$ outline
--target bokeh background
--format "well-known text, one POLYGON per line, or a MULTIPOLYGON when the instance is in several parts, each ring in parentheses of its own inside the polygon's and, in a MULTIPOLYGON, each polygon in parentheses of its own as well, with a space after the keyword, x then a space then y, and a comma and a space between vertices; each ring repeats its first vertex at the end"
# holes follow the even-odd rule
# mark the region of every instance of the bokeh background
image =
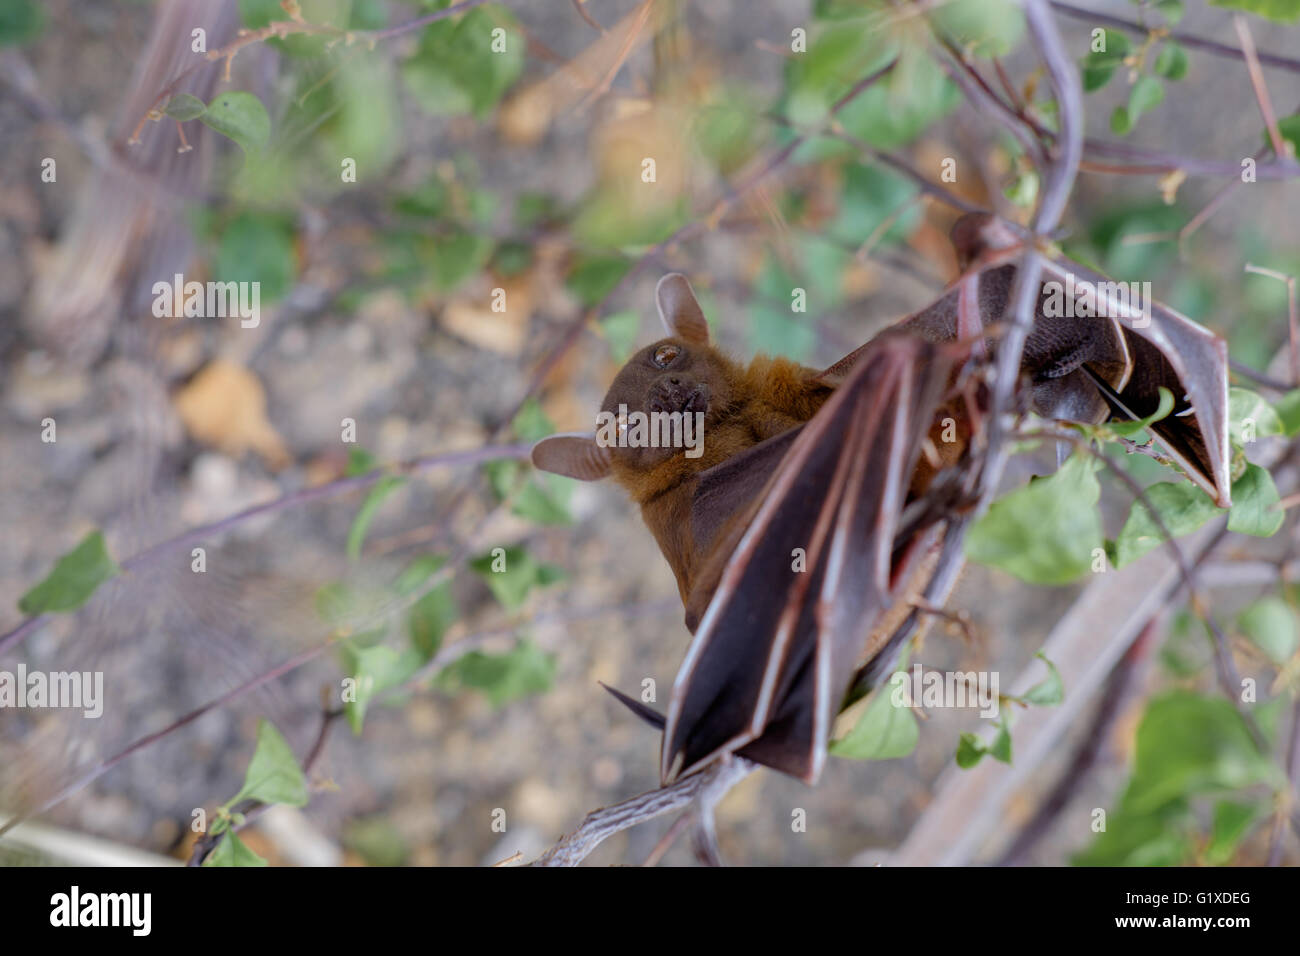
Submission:
MULTIPOLYGON (((955 157, 959 196, 1025 219, 1039 185, 1021 148, 947 77, 943 36, 1053 120, 1044 75, 1012 4, 687 0, 491 3, 412 31, 399 28, 443 4, 376 0, 301 0, 306 22, 354 32, 250 41, 224 69, 193 50, 196 27, 212 51, 286 16, 274 0, 4 2, 0 15, 0 630, 22 625, 18 600, 88 533, 99 528, 118 563, 184 531, 384 463, 530 441, 553 430, 585 429, 622 358, 657 335, 652 285, 667 270, 688 273, 721 342, 740 356, 767 350, 826 365, 935 296, 956 273, 946 234, 955 215, 861 147, 891 150, 933 181, 955 157), (155 317, 152 284, 173 277, 261 282, 262 320, 155 317), (184 92, 211 106, 227 91, 250 92, 263 107, 234 126, 146 116, 184 92), (854 143, 831 134, 827 110, 849 87, 897 54, 899 66, 837 118, 854 143), (766 177, 752 180, 798 131, 808 139, 766 177), (793 288, 807 290, 807 313, 790 312, 793 288), (807 31, 807 53, 791 52, 794 30, 807 31), (57 422, 57 442, 40 441, 44 419, 57 422), (341 440, 343 419, 355 421, 356 443, 341 440)), ((105 672, 106 714, 96 722, 60 712, 0 710, 0 817, 37 807, 123 747, 324 642, 341 625, 358 635, 133 754, 0 844, 4 862, 82 861, 92 849, 187 859, 195 809, 209 813, 239 791, 262 718, 273 722, 303 761, 321 732, 323 695, 364 658, 394 688, 367 708, 360 734, 336 720, 308 775, 316 785, 306 808, 275 808, 240 836, 270 862, 474 865, 537 855, 591 810, 655 786, 658 738, 609 700, 597 680, 633 691, 652 678, 664 699, 688 641, 670 571, 617 489, 541 477, 506 459, 493 464, 430 468, 384 485, 292 504, 203 537, 208 570, 192 572, 190 545, 165 549, 105 583, 78 612, 53 615, 0 655, 0 667, 105 672), (479 558, 509 548, 510 579, 493 579, 479 558)), ((1169 239, 1235 177, 1166 178, 1083 172, 1066 216, 1068 250, 1121 278, 1152 281, 1158 296, 1229 337, 1234 359, 1264 371, 1287 338, 1285 285, 1242 272, 1246 262, 1300 275, 1300 206, 1294 181, 1241 184, 1182 245, 1169 239)), ((879 762, 832 760, 816 789, 764 772, 748 778, 718 808, 719 840, 730 863, 818 864, 880 859, 906 836, 977 717, 970 711, 932 711, 911 756, 879 762), (792 809, 807 810, 807 832, 791 832, 792 809)), ((1085 99, 1090 138, 1234 165, 1265 146, 1263 127, 1244 63, 1185 48, 1185 73, 1157 40, 1085 99), (1112 115, 1146 76, 1164 93, 1121 135, 1112 115)), ((1131 773, 1135 733, 1153 694, 1213 691, 1207 648, 1177 607, 1169 608, 1061 811, 1021 861, 1060 865, 1091 844, 1090 809, 1114 806, 1131 773)), ((996 669, 1007 678, 1025 668, 1078 587, 1042 588, 972 566, 951 603, 970 615, 972 635, 936 625, 918 653, 928 668, 996 669)), ((1155 862, 1263 862, 1273 791, 1246 780, 1233 800, 1254 810, 1215 857, 1217 780, 1143 846, 1155 862)), ((1231 12, 1191 0, 1184 4, 1090 3, 1094 9, 1237 45, 1231 12)), ((1078 738, 1037 769, 981 856, 994 861, 1070 764, 1078 738)), ((1296 678, 1233 627, 1240 668, 1260 676, 1278 718, 1296 678)), ((1225 621, 1264 596, 1293 634, 1290 590, 1272 580, 1214 592, 1225 621)), ((666 831, 668 818, 608 840, 592 863, 640 863, 666 831)), ((1290 521, 1274 540, 1223 544, 1226 557, 1286 561, 1294 537, 1290 521)), ((1300 28, 1247 16, 1261 50, 1300 50, 1300 28)), ((1300 108, 1300 71, 1264 69, 1279 117, 1300 108)), ((1083 62, 1096 21, 1057 14, 1070 55, 1083 62)), ((1104 503, 1112 535, 1128 510, 1124 489, 1105 481, 1104 503)), ((1008 486, 1051 469, 1051 455, 1015 459, 1008 486)), ((664 862, 691 861, 684 839, 664 862)))

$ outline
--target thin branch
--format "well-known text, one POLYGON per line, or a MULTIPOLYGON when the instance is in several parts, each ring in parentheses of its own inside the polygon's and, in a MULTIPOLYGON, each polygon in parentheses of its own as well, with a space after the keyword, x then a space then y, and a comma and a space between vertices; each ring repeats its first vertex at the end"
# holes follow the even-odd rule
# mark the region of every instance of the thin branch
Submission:
POLYGON ((372 44, 416 31, 432 23, 458 15, 483 4, 488 0, 462 0, 451 6, 425 15, 397 26, 377 31, 351 31, 329 26, 310 23, 300 18, 276 21, 256 30, 243 30, 235 40, 225 46, 208 52, 204 58, 179 74, 159 92, 125 144, 136 145, 145 122, 161 119, 162 111, 171 95, 192 75, 207 66, 225 61, 225 80, 229 82, 231 65, 236 55, 250 45, 271 39, 303 34, 329 37, 333 40, 348 42, 364 41, 372 44))
POLYGON ((1276 118, 1261 69, 1251 33, 1243 17, 1234 14, 1233 20, 1236 31, 1240 39, 1253 90, 1275 155, 1281 159, 1288 156, 1284 141, 1278 129, 1276 118))
MULTIPOLYGON (((1138 22, 1091 10, 1056 0, 1052 0, 1051 6, 1068 17, 1093 23, 1099 23, 1143 34, 1151 33, 1149 28, 1138 22)), ((1165 35, 1186 47, 1204 50, 1214 55, 1240 60, 1246 59, 1243 51, 1226 44, 1169 29, 1165 35)), ((1258 58, 1261 63, 1300 74, 1300 60, 1269 53, 1259 53, 1258 58)))
POLYGON ((755 770, 758 765, 730 754, 697 773, 668 785, 590 813, 576 830, 562 838, 531 865, 557 867, 578 865, 610 836, 668 813, 717 801, 728 790, 755 770))
MULTIPOLYGON (((250 519, 280 512, 289 508, 367 487, 384 477, 392 475, 411 475, 438 467, 478 464, 499 459, 528 457, 531 445, 518 444, 505 446, 490 446, 463 451, 441 453, 425 456, 391 466, 381 467, 362 475, 350 476, 290 493, 272 501, 257 505, 157 543, 120 562, 122 570, 134 571, 147 566, 165 553, 188 548, 225 533, 250 519)), ((0 655, 20 642, 50 615, 41 614, 26 619, 16 627, 0 637, 0 655)))
MULTIPOLYGON (((230 809, 232 814, 240 814, 244 821, 237 825, 232 824, 228 830, 218 834, 208 832, 196 842, 186 866, 191 867, 201 866, 210 853, 214 850, 226 832, 239 832, 254 822, 273 805, 259 800, 249 799, 241 802, 230 809)), ((302 765, 304 776, 309 776, 323 753, 326 740, 330 729, 338 718, 345 712, 341 709, 326 709, 322 713, 321 725, 314 743, 302 765)))

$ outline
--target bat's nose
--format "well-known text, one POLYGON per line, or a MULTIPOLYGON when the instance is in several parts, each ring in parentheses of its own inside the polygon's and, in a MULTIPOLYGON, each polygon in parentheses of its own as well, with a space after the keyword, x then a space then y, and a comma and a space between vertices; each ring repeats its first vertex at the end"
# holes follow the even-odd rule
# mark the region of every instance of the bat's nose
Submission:
POLYGON ((690 411, 697 410, 693 407, 707 401, 707 388, 687 376, 674 375, 662 377, 651 390, 648 403, 651 411, 669 412, 690 411))

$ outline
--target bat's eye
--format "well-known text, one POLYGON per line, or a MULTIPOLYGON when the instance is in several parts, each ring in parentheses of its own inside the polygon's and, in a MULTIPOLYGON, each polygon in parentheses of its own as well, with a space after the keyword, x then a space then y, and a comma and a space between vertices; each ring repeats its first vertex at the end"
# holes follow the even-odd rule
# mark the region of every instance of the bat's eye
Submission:
POLYGON ((665 344, 656 349, 653 356, 653 360, 656 365, 660 367, 666 367, 670 364, 677 358, 681 351, 678 346, 671 344, 665 344))

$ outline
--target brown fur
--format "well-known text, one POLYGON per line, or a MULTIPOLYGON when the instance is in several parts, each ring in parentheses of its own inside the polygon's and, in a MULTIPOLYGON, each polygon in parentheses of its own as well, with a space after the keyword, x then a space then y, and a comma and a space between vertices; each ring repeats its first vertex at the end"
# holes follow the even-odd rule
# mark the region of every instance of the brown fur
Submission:
MULTIPOLYGON (((626 490, 632 500, 641 506, 642 519, 654 536, 675 575, 684 604, 687 600, 704 556, 699 554, 691 534, 691 506, 699 473, 761 442, 809 420, 829 397, 833 389, 813 379, 817 372, 786 359, 757 355, 746 368, 733 361, 711 345, 693 345, 667 340, 688 348, 720 378, 727 397, 724 408, 708 412, 702 456, 690 459, 680 450, 646 468, 628 456, 615 455, 611 463, 611 476, 626 490)), ((644 403, 614 387, 604 405, 609 409, 622 402, 635 409, 644 403)))

